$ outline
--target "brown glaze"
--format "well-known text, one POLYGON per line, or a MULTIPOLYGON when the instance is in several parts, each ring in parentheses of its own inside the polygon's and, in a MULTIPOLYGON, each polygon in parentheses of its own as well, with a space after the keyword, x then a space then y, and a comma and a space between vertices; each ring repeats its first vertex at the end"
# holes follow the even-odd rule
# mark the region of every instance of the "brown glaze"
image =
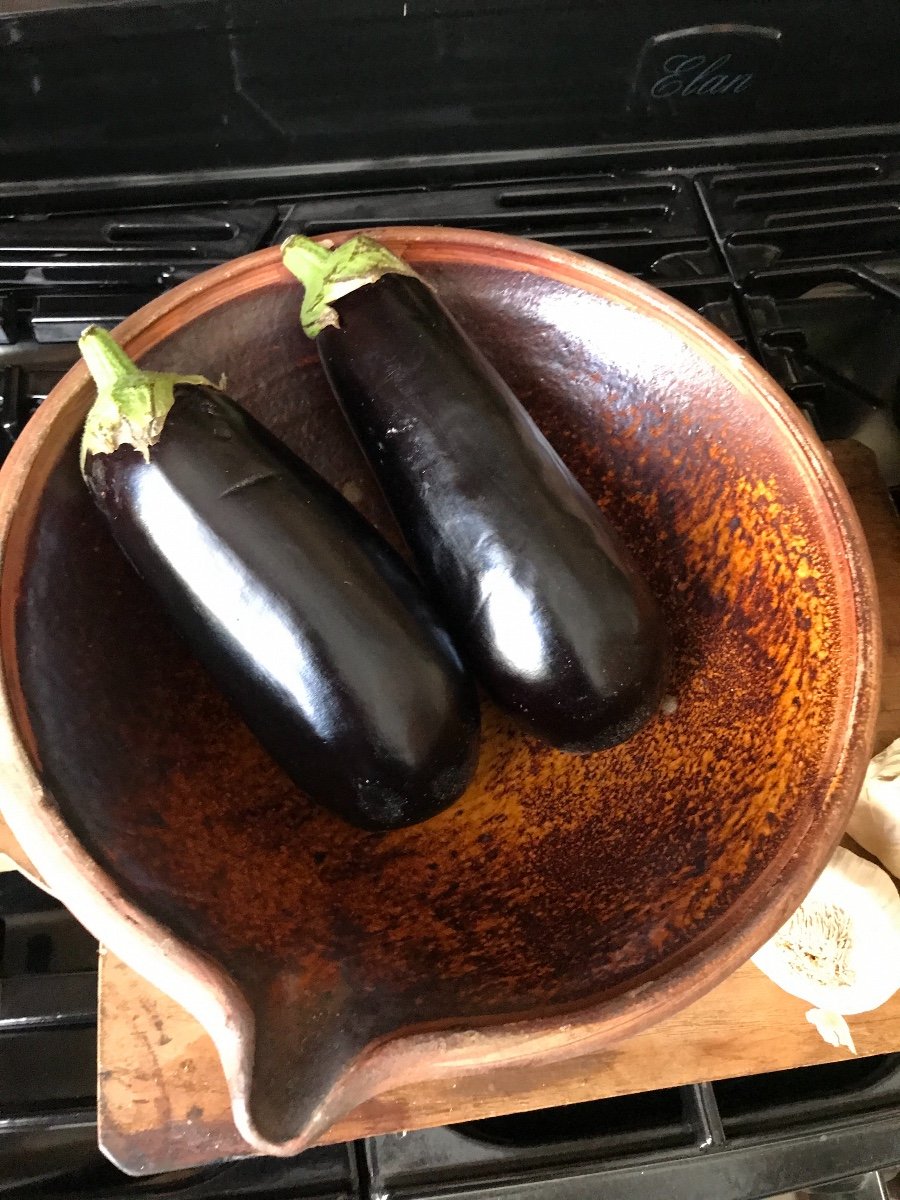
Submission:
MULTIPOLYGON (((360 1102, 385 1087, 527 1057, 579 1053, 647 1026, 707 990, 754 951, 798 903, 836 844, 867 762, 878 695, 879 634, 870 563, 848 498, 822 451, 774 385, 740 350, 675 302, 608 268, 539 244, 462 230, 391 230, 382 236, 428 278, 520 396, 555 447, 622 533, 667 614, 675 655, 671 703, 627 745, 580 759, 556 753, 521 735, 489 707, 477 780, 459 804, 424 825, 386 835, 363 834, 307 803, 275 768, 183 647, 111 543, 78 478, 74 436, 92 395, 85 370, 73 368, 32 421, 0 476, 0 636, 5 674, 0 803, 12 829, 50 886, 99 937, 192 1011, 210 1030, 222 1056, 241 1133, 263 1153, 294 1153, 360 1102)), ((144 366, 226 375, 229 390, 387 530, 387 513, 297 323, 299 296, 271 249, 217 269, 162 297, 122 324, 119 337, 144 366)))

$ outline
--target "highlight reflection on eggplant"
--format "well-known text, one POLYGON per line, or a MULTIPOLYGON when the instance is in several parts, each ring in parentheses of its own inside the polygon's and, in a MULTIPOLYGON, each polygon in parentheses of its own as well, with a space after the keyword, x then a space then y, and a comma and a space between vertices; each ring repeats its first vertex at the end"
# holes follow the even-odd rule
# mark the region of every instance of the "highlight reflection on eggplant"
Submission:
POLYGON ((666 637, 658 608, 612 528, 560 459, 503 380, 410 265, 373 240, 359 235, 333 250, 298 235, 283 244, 284 265, 305 285, 300 321, 317 346, 328 379, 378 477, 419 568, 469 665, 498 703, 534 733, 559 748, 580 752, 604 748, 630 737, 658 707, 664 683, 666 637))
POLYGON ((80 348, 97 384, 97 399, 86 420, 82 449, 82 473, 119 546, 164 604, 173 621, 264 746, 300 788, 353 823, 369 829, 387 829, 422 821, 453 802, 467 786, 476 760, 479 723, 477 697, 454 648, 416 580, 401 558, 338 492, 279 443, 222 392, 201 378, 140 371, 105 330, 86 330, 80 348))

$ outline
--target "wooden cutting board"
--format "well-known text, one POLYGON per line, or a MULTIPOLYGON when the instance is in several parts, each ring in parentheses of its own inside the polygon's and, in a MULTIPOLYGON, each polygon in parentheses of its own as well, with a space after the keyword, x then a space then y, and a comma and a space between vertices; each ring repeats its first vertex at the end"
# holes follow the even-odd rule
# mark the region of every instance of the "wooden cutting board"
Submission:
MULTIPOLYGON (((830 1062, 848 1057, 848 1052, 828 1046, 804 1018, 809 1006, 779 990, 749 962, 707 996, 668 1020, 620 1045, 560 1063, 497 1069, 482 1076, 453 1077, 380 1096, 362 1106, 329 1131, 328 1142, 420 1128, 714 1079, 830 1062)), ((234 1129, 224 1077, 214 1047, 202 1028, 170 999, 153 988, 108 952, 101 961, 99 1130, 102 1149, 123 1169, 134 1174, 174 1170, 254 1153, 234 1129)), ((900 1050, 900 996, 899 992, 885 1007, 850 1021, 860 1056, 900 1050)))
MULTIPOLYGON (((782 992, 748 963, 715 990, 674 1017, 617 1046, 556 1064, 505 1067, 485 1076, 452 1076, 405 1091, 387 1093, 368 1102, 330 1131, 329 1141, 421 1127, 725 1077, 791 1068, 842 1059, 848 1052, 827 1046, 803 1017, 808 1006, 782 992)), ((104 1151, 128 1173, 140 1174, 180 1169, 252 1152, 234 1128, 223 1074, 212 1042, 197 1021, 108 952, 100 954, 99 1138, 104 1151)), ((829 446, 859 512, 875 564, 885 628, 883 691, 876 750, 900 736, 900 619, 893 618, 900 610, 900 522, 880 479, 873 454, 853 441, 829 446)), ((850 1022, 860 1055, 900 1050, 900 992, 886 1006, 850 1022)), ((0 852, 18 856, 0 827, 0 852)))

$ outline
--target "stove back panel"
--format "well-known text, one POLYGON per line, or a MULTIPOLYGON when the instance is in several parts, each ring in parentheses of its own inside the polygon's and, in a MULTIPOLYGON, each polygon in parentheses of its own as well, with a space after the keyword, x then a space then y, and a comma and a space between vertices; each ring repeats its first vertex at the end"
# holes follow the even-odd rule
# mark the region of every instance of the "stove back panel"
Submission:
POLYGON ((528 149, 538 154, 566 147, 680 141, 717 136, 900 124, 900 74, 895 69, 900 7, 885 0, 793 0, 689 0, 662 6, 652 0, 554 0, 313 0, 287 6, 278 0, 183 0, 179 3, 57 3, 0 0, 0 186, 39 181, 50 191, 62 181, 191 172, 208 174, 291 165, 302 170, 338 162, 401 163, 411 158, 454 159, 528 149))

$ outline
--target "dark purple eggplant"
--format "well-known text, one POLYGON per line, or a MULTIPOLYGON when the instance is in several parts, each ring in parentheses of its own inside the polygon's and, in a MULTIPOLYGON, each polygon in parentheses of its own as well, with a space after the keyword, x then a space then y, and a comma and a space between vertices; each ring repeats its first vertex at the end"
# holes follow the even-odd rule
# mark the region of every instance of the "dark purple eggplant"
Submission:
POLYGON ((97 384, 98 397, 87 418, 82 446, 82 473, 120 548, 160 599, 179 630, 260 741, 300 788, 363 829, 389 829, 422 821, 452 803, 468 785, 477 755, 479 717, 476 691, 421 586, 402 559, 335 489, 281 445, 225 394, 202 379, 140 371, 106 332, 94 328, 82 334, 80 348, 97 384))
POLYGON ((304 237, 291 237, 283 247, 284 263, 305 287, 300 321, 317 346, 326 375, 381 484, 420 571, 470 667, 501 707, 520 719, 524 727, 556 747, 578 753, 601 749, 629 738, 659 706, 665 677, 666 637, 658 607, 611 526, 550 445, 504 381, 412 268, 374 240, 359 236, 332 251, 304 237))

